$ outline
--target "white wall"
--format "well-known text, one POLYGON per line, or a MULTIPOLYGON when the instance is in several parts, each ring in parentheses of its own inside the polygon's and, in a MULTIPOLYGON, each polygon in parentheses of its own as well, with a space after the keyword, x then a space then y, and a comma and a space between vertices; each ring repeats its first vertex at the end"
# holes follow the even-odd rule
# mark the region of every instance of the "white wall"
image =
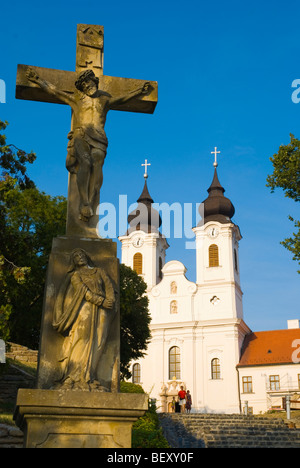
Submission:
POLYGON ((298 380, 298 375, 300 375, 300 364, 284 364, 282 365, 243 367, 239 368, 239 374, 241 397, 242 407, 246 406, 244 401, 248 401, 248 406, 253 408, 254 414, 262 413, 272 409, 272 406, 282 406, 282 397, 286 394, 296 392, 296 391, 300 392, 298 380), (244 393, 243 390, 242 378, 247 376, 252 376, 253 393, 244 393), (280 383, 280 389, 277 391, 270 391, 270 383, 269 379, 270 375, 279 375, 280 383))

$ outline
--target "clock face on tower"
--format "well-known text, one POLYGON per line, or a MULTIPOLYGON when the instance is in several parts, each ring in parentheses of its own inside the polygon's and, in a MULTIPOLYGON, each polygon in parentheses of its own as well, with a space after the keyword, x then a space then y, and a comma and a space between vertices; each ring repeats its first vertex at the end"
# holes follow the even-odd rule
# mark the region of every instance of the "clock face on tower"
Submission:
POLYGON ((217 228, 215 227, 213 227, 209 229, 208 233, 209 237, 214 238, 216 238, 218 236, 219 232, 217 228))
POLYGON ((144 242, 144 239, 140 236, 136 236, 134 237, 132 242, 133 246, 137 248, 142 246, 144 242))

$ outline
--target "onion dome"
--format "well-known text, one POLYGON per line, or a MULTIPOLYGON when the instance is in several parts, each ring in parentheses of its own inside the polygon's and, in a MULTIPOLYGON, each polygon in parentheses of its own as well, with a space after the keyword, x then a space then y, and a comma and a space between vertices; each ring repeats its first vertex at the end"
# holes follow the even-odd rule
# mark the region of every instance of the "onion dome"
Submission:
POLYGON ((229 199, 224 196, 225 189, 221 185, 218 178, 216 165, 215 164, 214 176, 211 185, 208 190, 208 198, 205 199, 200 206, 199 211, 202 217, 203 215, 203 207, 204 209, 204 223, 211 221, 217 221, 224 224, 231 222, 231 219, 234 215, 235 209, 232 203, 229 199))
POLYGON ((158 232, 160 225, 161 227, 162 221, 158 211, 151 206, 154 202, 151 196, 150 196, 147 184, 147 179, 148 177, 147 172, 144 174, 145 182, 143 190, 140 196, 137 201, 137 208, 128 215, 128 224, 129 222, 128 234, 136 230, 141 230, 147 233, 158 232))

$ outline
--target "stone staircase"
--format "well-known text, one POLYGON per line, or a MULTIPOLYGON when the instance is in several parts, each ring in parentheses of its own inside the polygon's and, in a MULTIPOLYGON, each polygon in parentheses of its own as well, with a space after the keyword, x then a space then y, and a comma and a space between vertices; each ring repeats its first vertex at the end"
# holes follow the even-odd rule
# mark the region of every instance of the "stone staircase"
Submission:
POLYGON ((35 381, 34 374, 30 374, 24 369, 17 365, 18 362, 27 365, 31 362, 35 367, 37 364, 38 351, 31 350, 26 347, 12 343, 8 343, 6 354, 7 363, 0 363, 0 404, 15 402, 17 394, 19 388, 33 388, 35 381))
POLYGON ((265 417, 255 416, 247 416, 234 414, 230 415, 220 414, 171 414, 161 413, 159 416, 160 423, 165 437, 172 448, 300 448, 300 429, 291 429, 280 419, 270 419, 265 417))

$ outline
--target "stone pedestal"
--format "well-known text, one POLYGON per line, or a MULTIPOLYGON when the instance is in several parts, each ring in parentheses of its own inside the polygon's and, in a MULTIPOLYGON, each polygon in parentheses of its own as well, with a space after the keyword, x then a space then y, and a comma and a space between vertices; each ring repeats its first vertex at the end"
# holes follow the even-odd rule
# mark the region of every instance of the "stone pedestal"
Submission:
POLYGON ((54 239, 48 267, 42 319, 37 381, 37 389, 20 389, 17 398, 15 416, 16 423, 23 431, 25 435, 24 444, 26 448, 131 448, 131 432, 133 423, 148 409, 148 395, 119 394, 120 328, 119 297, 119 262, 116 256, 116 244, 110 240, 64 236, 54 239), (109 295, 114 297, 113 307, 108 303, 105 307, 103 300, 109 299, 109 295), (63 330, 59 328, 60 324, 59 320, 65 320, 67 324, 63 330), (74 264, 74 254, 78 251, 82 253, 74 264), (62 318, 56 315, 57 310, 62 310, 62 318))
POLYGON ((148 396, 144 394, 132 394, 47 390, 34 389, 30 390, 21 389, 18 394, 14 419, 24 433, 24 447, 29 448, 131 448, 131 432, 133 423, 144 414, 148 407, 148 396))
POLYGON ((117 250, 116 243, 108 239, 93 239, 63 236, 54 239, 48 267, 41 327, 41 332, 38 367, 37 388, 42 389, 53 389, 62 376, 61 361, 61 353, 64 343, 64 336, 56 331, 52 325, 55 303, 61 287, 71 268, 70 255, 74 249, 83 249, 90 257, 96 267, 100 267, 106 272, 113 284, 116 298, 116 311, 110 324, 105 349, 99 363, 100 374, 98 379, 101 384, 111 392, 119 392, 119 368, 120 334, 119 297, 119 262, 116 256, 117 250))

